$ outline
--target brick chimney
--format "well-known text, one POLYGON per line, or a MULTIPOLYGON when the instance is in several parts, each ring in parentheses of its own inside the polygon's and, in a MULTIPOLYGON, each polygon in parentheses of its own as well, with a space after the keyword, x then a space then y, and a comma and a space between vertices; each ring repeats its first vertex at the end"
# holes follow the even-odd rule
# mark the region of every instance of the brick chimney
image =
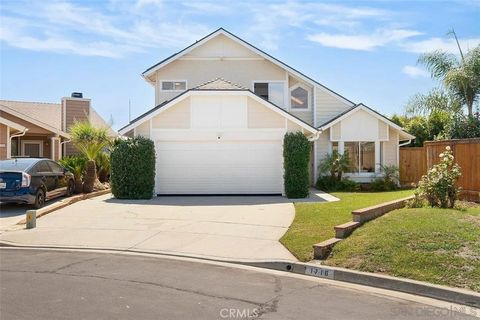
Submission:
MULTIPOLYGON (((77 121, 81 122, 85 121, 89 122, 90 114, 90 110, 91 100, 83 98, 83 94, 79 92, 73 92, 70 97, 62 97, 62 130, 68 133, 71 126, 77 121)), ((72 143, 65 143, 64 156, 78 154, 78 152, 72 143)))

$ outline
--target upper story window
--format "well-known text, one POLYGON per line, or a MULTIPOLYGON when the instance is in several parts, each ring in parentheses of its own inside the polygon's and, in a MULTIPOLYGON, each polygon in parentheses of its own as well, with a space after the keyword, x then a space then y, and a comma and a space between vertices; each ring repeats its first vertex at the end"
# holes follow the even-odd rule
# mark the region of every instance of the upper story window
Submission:
POLYGON ((309 90, 301 85, 294 85, 290 90, 290 103, 291 109, 300 110, 305 110, 309 109, 310 94, 309 90))
POLYGON ((284 82, 278 82, 272 81, 273 82, 254 82, 253 87, 254 93, 263 98, 282 108, 286 107, 285 106, 285 89, 284 82))
POLYGON ((164 91, 182 91, 186 90, 187 84, 186 86, 186 81, 162 81, 161 84, 161 90, 164 91))

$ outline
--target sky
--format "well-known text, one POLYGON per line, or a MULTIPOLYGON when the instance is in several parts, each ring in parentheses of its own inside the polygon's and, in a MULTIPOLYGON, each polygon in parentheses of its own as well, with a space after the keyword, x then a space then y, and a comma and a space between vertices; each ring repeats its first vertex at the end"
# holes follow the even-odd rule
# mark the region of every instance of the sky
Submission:
POLYGON ((42 1, 0 0, 0 99, 48 102, 60 102, 61 97, 68 96, 73 92, 83 92, 84 97, 92 99, 92 105, 106 120, 113 119, 113 128, 120 128, 129 120, 128 106, 130 101, 132 118, 154 107, 154 89, 140 75, 145 69, 187 46, 220 27, 224 28, 356 103, 363 103, 388 116, 394 113, 402 113, 407 100, 416 93, 425 93, 438 85, 417 61, 420 54, 437 49, 456 52, 456 45, 449 32, 454 27, 464 51, 480 44, 480 0, 448 1, 259 1, 207 1, 126 0, 42 1))

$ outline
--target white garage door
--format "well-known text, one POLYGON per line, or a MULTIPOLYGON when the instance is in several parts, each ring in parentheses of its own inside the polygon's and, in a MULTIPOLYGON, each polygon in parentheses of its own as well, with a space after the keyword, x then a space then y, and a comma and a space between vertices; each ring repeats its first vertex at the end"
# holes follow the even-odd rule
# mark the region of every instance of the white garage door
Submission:
POLYGON ((275 194, 282 193, 283 187, 283 166, 282 141, 244 141, 194 142, 190 141, 182 142, 166 142, 156 141, 157 158, 156 179, 156 194, 275 194))

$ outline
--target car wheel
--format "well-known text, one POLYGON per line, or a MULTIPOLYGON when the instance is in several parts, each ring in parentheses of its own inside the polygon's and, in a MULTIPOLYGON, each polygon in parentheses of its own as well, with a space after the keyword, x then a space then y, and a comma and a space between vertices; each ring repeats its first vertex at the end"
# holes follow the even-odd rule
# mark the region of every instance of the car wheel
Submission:
POLYGON ((67 189, 66 194, 66 196, 70 196, 74 194, 75 189, 75 185, 73 180, 69 180, 67 189))
POLYGON ((42 207, 45 203, 45 192, 41 189, 37 190, 37 191, 34 204, 33 203, 34 208, 38 209, 42 207))

